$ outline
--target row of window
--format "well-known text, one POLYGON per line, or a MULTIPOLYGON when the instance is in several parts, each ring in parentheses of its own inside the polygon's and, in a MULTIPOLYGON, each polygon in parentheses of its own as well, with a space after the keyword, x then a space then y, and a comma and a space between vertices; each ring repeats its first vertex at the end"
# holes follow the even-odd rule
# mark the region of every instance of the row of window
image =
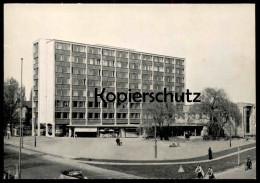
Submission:
MULTIPOLYGON (((55 112, 55 118, 58 119, 69 119, 69 112, 55 112)), ((85 119, 85 113, 83 112, 72 112, 72 119, 85 119)), ((88 113, 88 119, 100 119, 100 113, 88 113)), ((102 113, 102 118, 105 119, 114 119, 114 113, 102 113)), ((117 113, 117 119, 126 119, 128 118, 128 114, 126 113, 117 113)), ((130 118, 133 119, 140 119, 140 113, 130 113, 130 118)))
MULTIPOLYGON (((70 44, 64 43, 56 43, 56 49, 65 50, 70 50, 70 44)), ((86 47, 84 46, 76 45, 72 45, 72 51, 79 52, 86 52, 86 47)), ((99 54, 101 53, 101 49, 100 48, 88 47, 88 53, 95 54, 99 54)), ((103 55, 110 56, 115 56, 115 50, 103 49, 103 55)), ((121 51, 117 51, 117 57, 128 58, 128 52, 121 51)), ((141 56, 141 54, 135 53, 129 53, 131 59, 133 59, 140 60, 141 56)), ((142 60, 152 61, 152 56, 143 54, 142 56, 142 60)), ((153 60, 156 62, 163 62, 163 57, 153 56, 153 60)), ((168 63, 173 63, 175 59, 171 58, 165 58, 165 62, 168 63)), ((176 59, 176 64, 181 65, 183 65, 184 60, 180 59, 176 59)), ((38 50, 38 43, 34 44, 34 52, 35 54, 38 50)))
MULTIPOLYGON (((55 107, 69 107, 69 101, 60 100, 56 100, 55 103, 55 107)), ((85 101, 73 101, 72 103, 72 107, 77 108, 85 108, 85 101)), ((88 103, 88 108, 100 108, 100 102, 96 102, 90 101, 88 103)), ((141 104, 139 103, 130 103, 130 109, 140 109, 141 104)), ((103 108, 113 109, 114 107, 114 103, 103 103, 103 108)), ((118 104, 117 103, 117 108, 125 108, 127 107, 127 103, 122 103, 118 104)), ((38 104, 37 102, 36 106, 38 104)))
MULTIPOLYGON (((85 75, 86 73, 86 69, 84 68, 78 68, 72 67, 72 73, 75 74, 80 74, 85 75)), ((69 67, 67 66, 56 66, 56 72, 63 73, 69 73, 69 67)), ((98 69, 88 69, 88 75, 99 76, 100 76, 100 70, 98 69)), ((110 77, 114 77, 115 73, 115 71, 113 71, 103 70, 102 75, 103 76, 110 77)), ((120 78, 128 78, 128 72, 117 72, 117 77, 120 78)), ((140 74, 138 73, 130 73, 130 79, 141 79, 140 74)), ((152 74, 143 74, 143 80, 152 80, 152 74)), ((163 81, 163 75, 154 75, 154 80, 157 81, 163 81)), ((173 76, 166 76, 166 81, 171 82, 173 82, 174 78, 173 76)))

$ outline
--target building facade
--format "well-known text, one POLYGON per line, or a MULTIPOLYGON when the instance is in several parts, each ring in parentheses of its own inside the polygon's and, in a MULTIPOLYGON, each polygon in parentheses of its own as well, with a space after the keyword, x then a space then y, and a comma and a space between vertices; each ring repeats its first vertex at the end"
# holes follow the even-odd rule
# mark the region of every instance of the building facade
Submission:
POLYGON ((40 39, 33 43, 33 58, 34 62, 33 66, 34 72, 33 78, 34 82, 33 91, 33 112, 32 116, 33 120, 33 129, 37 129, 37 134, 41 134, 45 130, 46 136, 61 136, 65 135, 70 136, 77 135, 94 136, 92 137, 103 136, 110 133, 117 133, 123 137, 138 135, 136 129, 141 125, 143 120, 147 120, 147 116, 143 115, 143 103, 127 102, 121 103, 104 103, 99 97, 97 103, 95 103, 94 92, 96 87, 100 93, 105 88, 106 92, 121 92, 130 93, 129 89, 133 92, 150 92, 163 91, 164 87, 169 92, 185 92, 185 59, 176 57, 147 53, 137 51, 129 49, 100 45, 92 45, 58 40, 40 39))

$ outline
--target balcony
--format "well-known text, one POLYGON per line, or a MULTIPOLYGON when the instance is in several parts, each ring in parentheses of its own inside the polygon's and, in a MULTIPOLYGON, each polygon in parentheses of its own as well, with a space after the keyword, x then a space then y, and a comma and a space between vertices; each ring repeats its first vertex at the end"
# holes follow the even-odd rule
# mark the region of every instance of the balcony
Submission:
POLYGON ((72 112, 86 112, 86 108, 77 108, 73 107, 72 110, 72 112))
POLYGON ((73 51, 72 54, 72 56, 75 56, 86 57, 86 53, 84 52, 77 52, 73 51))
POLYGON ((60 124, 65 125, 69 125, 70 124, 70 120, 68 119, 55 119, 55 124, 57 125, 58 124, 62 125, 60 124))
POLYGON ((141 123, 141 119, 130 119, 130 124, 140 124, 141 123))
POLYGON ((102 59, 107 60, 115 61, 115 57, 113 56, 107 56, 103 55, 102 59))
POLYGON ((68 107, 55 107, 55 111, 58 112, 69 112, 70 110, 70 108, 68 107))
POLYGON ((115 120, 113 119, 103 119, 103 120, 102 124, 105 125, 114 125, 115 124, 115 120))
POLYGON ((96 54, 88 53, 88 58, 101 59, 101 55, 100 54, 96 54))
POLYGON ((58 54, 70 55, 70 51, 68 50, 63 50, 57 49, 56 48, 55 53, 58 54))
POLYGON ((38 79, 38 74, 36 75, 35 76, 34 74, 33 79, 38 79))
POLYGON ((117 119, 116 125, 117 124, 128 124, 128 119, 117 119))
POLYGON ((86 119, 72 119, 72 125, 86 125, 86 119))
POLYGON ((87 121, 87 125, 100 125, 101 123, 101 119, 88 119, 87 121))
POLYGON ((34 53, 33 52, 33 57, 36 58, 38 57, 38 52, 34 53))
POLYGON ((34 96, 33 99, 34 101, 38 101, 38 96, 34 96))

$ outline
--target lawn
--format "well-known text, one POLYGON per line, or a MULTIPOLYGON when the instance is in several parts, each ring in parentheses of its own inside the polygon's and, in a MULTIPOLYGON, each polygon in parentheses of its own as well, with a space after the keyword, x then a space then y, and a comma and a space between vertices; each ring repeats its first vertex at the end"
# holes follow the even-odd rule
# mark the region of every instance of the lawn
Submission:
MULTIPOLYGON (((180 165, 138 165, 140 166, 134 165, 108 165, 94 164, 90 164, 93 166, 104 168, 134 175, 139 176, 146 178, 152 178, 157 179, 155 178, 164 179, 179 179, 181 175, 178 172, 180 165)), ((205 174, 209 166, 213 167, 214 172, 219 172, 224 171, 233 167, 237 166, 237 155, 235 155, 219 160, 200 164, 205 172, 205 174)), ((192 179, 196 177, 194 171, 197 165, 195 164, 186 164, 182 166, 185 172, 186 173, 182 173, 182 178, 187 179, 192 179)), ((247 151, 240 154, 240 157, 241 163, 245 164, 246 156, 249 154, 254 162, 255 158, 256 160, 256 151, 257 150, 254 149, 247 151)))

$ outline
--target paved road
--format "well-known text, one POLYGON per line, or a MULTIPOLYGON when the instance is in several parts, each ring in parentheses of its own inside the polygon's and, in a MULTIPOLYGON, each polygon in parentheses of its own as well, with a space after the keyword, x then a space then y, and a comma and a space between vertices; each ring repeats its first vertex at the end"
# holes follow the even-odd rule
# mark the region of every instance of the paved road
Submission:
POLYGON ((226 171, 224 172, 219 173, 215 174, 216 178, 219 179, 235 179, 233 178, 238 179, 255 179, 256 177, 256 163, 253 163, 252 168, 253 169, 245 171, 245 165, 240 166, 226 171))
MULTIPOLYGON (((84 175, 90 179, 107 179, 111 178, 113 179, 118 178, 122 179, 123 178, 142 178, 140 177, 134 176, 127 174, 117 172, 95 167, 88 165, 81 165, 69 160, 44 154, 45 153, 39 153, 28 150, 22 149, 22 157, 21 155, 22 163, 22 179, 57 179, 60 175, 61 170, 73 169, 77 168, 82 170, 84 175)), ((15 166, 18 162, 18 148, 11 146, 5 145, 4 152, 4 169, 6 172, 10 170, 12 175, 15 175, 16 168, 15 166)))

